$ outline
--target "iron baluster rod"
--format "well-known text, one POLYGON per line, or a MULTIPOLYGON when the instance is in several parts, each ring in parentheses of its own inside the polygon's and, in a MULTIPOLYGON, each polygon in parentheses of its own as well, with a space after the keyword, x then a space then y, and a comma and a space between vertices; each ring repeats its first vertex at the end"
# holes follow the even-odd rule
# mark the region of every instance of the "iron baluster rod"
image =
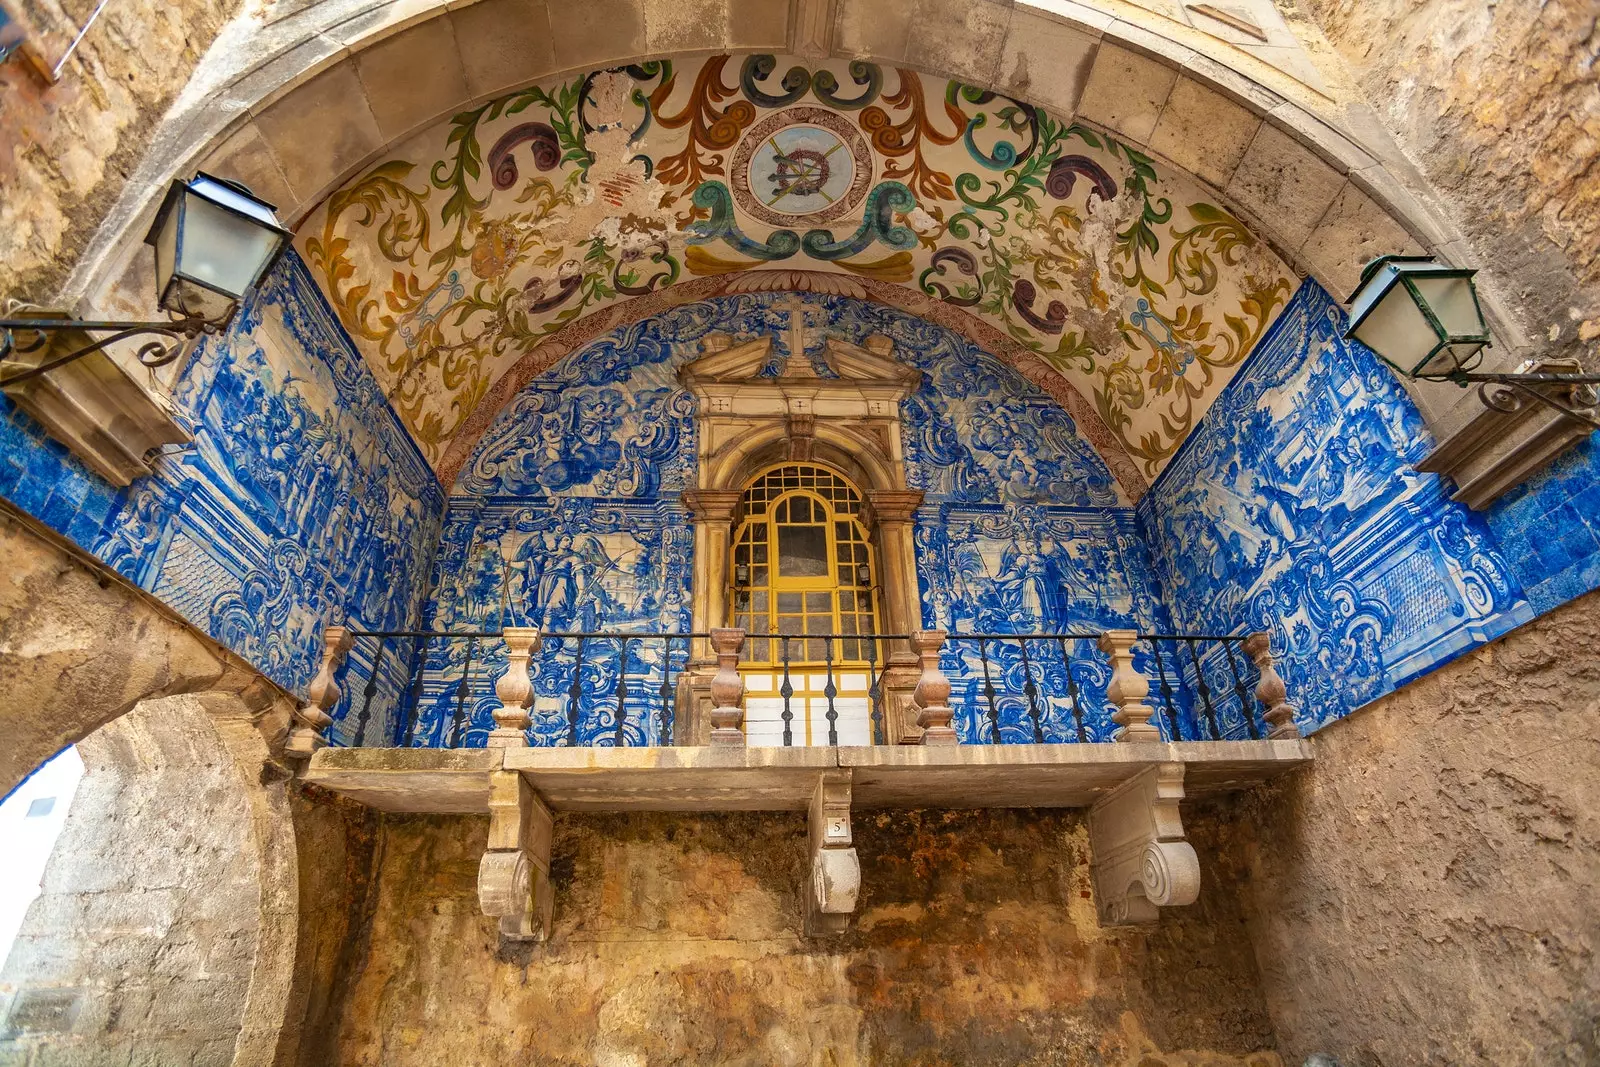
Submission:
POLYGON ((412 747, 415 739, 415 729, 418 716, 423 679, 425 671, 428 637, 421 637, 414 652, 415 674, 410 688, 409 703, 406 716, 406 723, 403 741, 406 748, 412 747))
POLYGON ((783 681, 779 691, 783 701, 783 709, 781 715, 783 726, 782 740, 784 747, 793 747, 791 699, 794 691, 790 675, 789 636, 783 635, 782 642, 783 681))
POLYGON ((626 682, 628 637, 621 637, 619 641, 619 670, 615 693, 617 702, 616 713, 616 722, 614 734, 614 747, 622 747, 624 743, 625 705, 627 694, 627 686, 626 682))
POLYGON ((1230 645, 1224 642, 1223 646, 1234 682, 1235 693, 1240 701, 1241 712, 1251 740, 1260 740, 1260 733, 1255 718, 1253 703, 1241 676, 1236 660, 1230 645))
POLYGON ((380 638, 363 695, 363 705, 357 720, 357 726, 353 742, 353 747, 362 747, 367 726, 370 720, 370 712, 377 685, 377 676, 382 663, 387 644, 380 638))
POLYGON ((581 682, 581 673, 585 636, 581 635, 576 638, 576 647, 572 681, 569 687, 568 720, 569 727, 568 740, 569 747, 576 747, 578 743, 578 731, 579 705, 582 693, 581 682))
POLYGON ((988 637, 980 638, 980 655, 984 679, 984 691, 987 701, 991 731, 992 744, 1001 744, 1002 740, 996 698, 996 692, 992 680, 987 649, 988 637))
POLYGON ((1062 634, 1058 639, 1065 673, 1071 707, 1075 725, 1077 741, 1085 744, 1087 739, 1081 707, 1066 636, 1062 634))
POLYGON ((1195 638, 1187 638, 1186 642, 1190 658, 1196 671, 1198 688, 1200 692, 1213 739, 1220 740, 1220 732, 1209 686, 1205 678, 1203 667, 1196 651, 1195 638))
POLYGON ((664 744, 669 746, 673 744, 670 702, 671 691, 669 682, 670 676, 671 652, 672 636, 666 636, 664 640, 663 662, 662 667, 663 675, 660 690, 661 713, 660 736, 664 744))
POLYGON ((453 717, 451 745, 448 747, 461 748, 467 690, 473 661, 476 649, 477 637, 469 637, 462 679, 458 688, 456 705, 453 717))
POLYGON ((835 698, 838 692, 834 676, 833 640, 831 636, 824 641, 826 673, 827 679, 824 691, 827 702, 826 718, 828 722, 828 743, 831 748, 839 745, 837 728, 838 713, 835 704, 835 698))
POLYGON ((882 721, 881 692, 882 675, 877 672, 876 645, 878 640, 875 636, 867 640, 868 677, 870 684, 868 695, 871 732, 871 742, 875 744, 880 743, 880 737, 887 742, 887 726, 882 721))
POLYGON ((1032 675, 1030 658, 1028 650, 1028 639, 1019 640, 1024 674, 1024 692, 1028 703, 1033 729, 1033 739, 1036 744, 1044 743, 1040 712, 1037 697, 1037 690, 1032 675))
POLYGON ((1173 699, 1173 690, 1164 666, 1164 661, 1158 640, 1152 639, 1150 643, 1154 656, 1164 703, 1172 731, 1172 740, 1182 740, 1179 717, 1173 699))

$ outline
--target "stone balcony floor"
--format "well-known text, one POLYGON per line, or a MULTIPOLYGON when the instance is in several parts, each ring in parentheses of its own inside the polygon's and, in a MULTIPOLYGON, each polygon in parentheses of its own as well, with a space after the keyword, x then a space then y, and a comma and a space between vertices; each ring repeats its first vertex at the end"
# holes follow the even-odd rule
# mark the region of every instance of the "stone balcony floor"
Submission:
POLYGON ((1008 745, 824 747, 701 747, 450 749, 324 748, 313 756, 302 779, 383 811, 414 813, 488 813, 490 772, 509 769, 519 772, 553 811, 640 811, 807 810, 822 772, 849 772, 853 808, 1088 807, 1147 768, 1182 763, 1184 795, 1190 799, 1242 790, 1312 761, 1310 746, 1304 740, 1008 745))

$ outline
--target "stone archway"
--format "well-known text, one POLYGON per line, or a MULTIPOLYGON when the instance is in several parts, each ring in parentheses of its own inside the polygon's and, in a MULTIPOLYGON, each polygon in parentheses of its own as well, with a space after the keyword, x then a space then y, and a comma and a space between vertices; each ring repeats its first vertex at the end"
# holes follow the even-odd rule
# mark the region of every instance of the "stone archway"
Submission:
POLYGON ((246 707, 234 697, 206 694, 145 701, 78 742, 86 771, 45 874, 43 893, 30 909, 0 976, 0 1001, 8 1004, 0 1053, 20 1053, 35 1065, 140 1061, 264 1067, 274 1062, 289 1013, 298 916, 298 871, 284 777, 264 773, 270 754, 246 707))

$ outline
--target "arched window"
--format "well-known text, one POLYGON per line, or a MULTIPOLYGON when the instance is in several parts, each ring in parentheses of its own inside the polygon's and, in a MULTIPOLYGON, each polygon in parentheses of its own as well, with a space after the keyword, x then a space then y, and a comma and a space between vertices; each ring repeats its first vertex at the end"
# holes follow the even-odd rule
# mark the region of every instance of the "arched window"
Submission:
POLYGON ((760 473, 743 492, 732 544, 729 623, 750 633, 743 660, 746 678, 746 727, 750 744, 829 744, 829 699, 835 716, 832 724, 841 744, 871 744, 867 696, 874 666, 883 663, 883 647, 859 636, 878 633, 878 591, 872 546, 861 522, 861 494, 841 475, 815 463, 785 463, 760 473), (788 641, 761 635, 796 635, 788 641))

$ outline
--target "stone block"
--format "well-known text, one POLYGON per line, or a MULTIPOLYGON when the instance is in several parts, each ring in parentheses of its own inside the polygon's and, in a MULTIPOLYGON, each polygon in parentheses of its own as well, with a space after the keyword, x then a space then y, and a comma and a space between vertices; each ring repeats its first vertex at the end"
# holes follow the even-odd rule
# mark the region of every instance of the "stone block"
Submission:
POLYGON ((730 0, 644 0, 644 23, 647 53, 656 54, 711 50, 725 47, 728 41, 728 9, 730 0))
POLYGON ((917 0, 907 39, 906 61, 916 67, 937 71, 981 85, 994 85, 1012 11, 1010 3, 993 0, 917 0))
POLYGON ((368 48, 392 35, 430 20, 439 19, 445 12, 445 5, 438 0, 391 0, 391 2, 369 7, 355 15, 328 28, 324 33, 327 38, 356 50, 368 48))
POLYGON ((1081 30, 1097 37, 1117 21, 1115 15, 1072 0, 1018 0, 1015 9, 1017 13, 1036 12, 1052 20, 1081 30))
POLYGON ((1116 45, 1103 42, 1096 55, 1078 110, 1079 116, 1142 144, 1148 141, 1177 78, 1177 69, 1160 61, 1116 45))
POLYGON ((1304 145, 1268 123, 1263 125, 1247 150, 1225 192, 1281 239, 1292 250, 1302 246, 1333 202, 1345 179, 1304 145))
POLYGON ((198 169, 245 184, 258 196, 275 205, 283 216, 291 215, 298 207, 298 200, 272 150, 253 121, 248 119, 201 162, 198 169))
POLYGON ((610 62, 638 56, 646 50, 646 26, 642 0, 586 0, 586 2, 569 6, 550 20, 555 62, 558 69, 579 69, 603 66, 610 62))
POLYGON ((1218 188, 1225 187, 1255 136, 1263 120, 1234 101, 1188 77, 1179 77, 1162 111, 1150 140, 1151 149, 1218 188))
POLYGON ((476 97, 490 96, 531 83, 556 70, 546 0, 483 0, 478 3, 455 10, 450 15, 469 90, 476 97))
POLYGON ((1355 185, 1347 181, 1324 216, 1302 248, 1302 257, 1336 297, 1342 300, 1355 290, 1363 266, 1374 257, 1389 254, 1420 254, 1425 250, 1393 218, 1355 185))
POLYGON ((382 146, 383 138, 377 122, 367 104, 364 89, 353 63, 341 62, 255 115, 256 124, 281 166, 290 187, 302 201, 315 199, 329 186, 382 146))
POLYGON ((450 19, 446 18, 430 19, 390 36, 357 54, 355 63, 372 112, 384 141, 393 141, 443 112, 451 112, 471 96, 450 19))
POLYGON ((834 48, 836 54, 874 58, 886 62, 902 62, 905 58, 911 31, 912 4, 896 2, 886 3, 881 0, 839 0, 836 14, 834 48))
POLYGON ((998 74, 999 85, 1010 92, 1045 106, 1064 120, 1075 113, 1087 82, 1099 42, 1098 35, 1018 6, 1013 12, 1003 49, 998 74))
POLYGON ((790 5, 788 0, 748 0, 732 3, 728 16, 728 47, 739 49, 746 48, 779 51, 787 48, 790 22, 790 5))

